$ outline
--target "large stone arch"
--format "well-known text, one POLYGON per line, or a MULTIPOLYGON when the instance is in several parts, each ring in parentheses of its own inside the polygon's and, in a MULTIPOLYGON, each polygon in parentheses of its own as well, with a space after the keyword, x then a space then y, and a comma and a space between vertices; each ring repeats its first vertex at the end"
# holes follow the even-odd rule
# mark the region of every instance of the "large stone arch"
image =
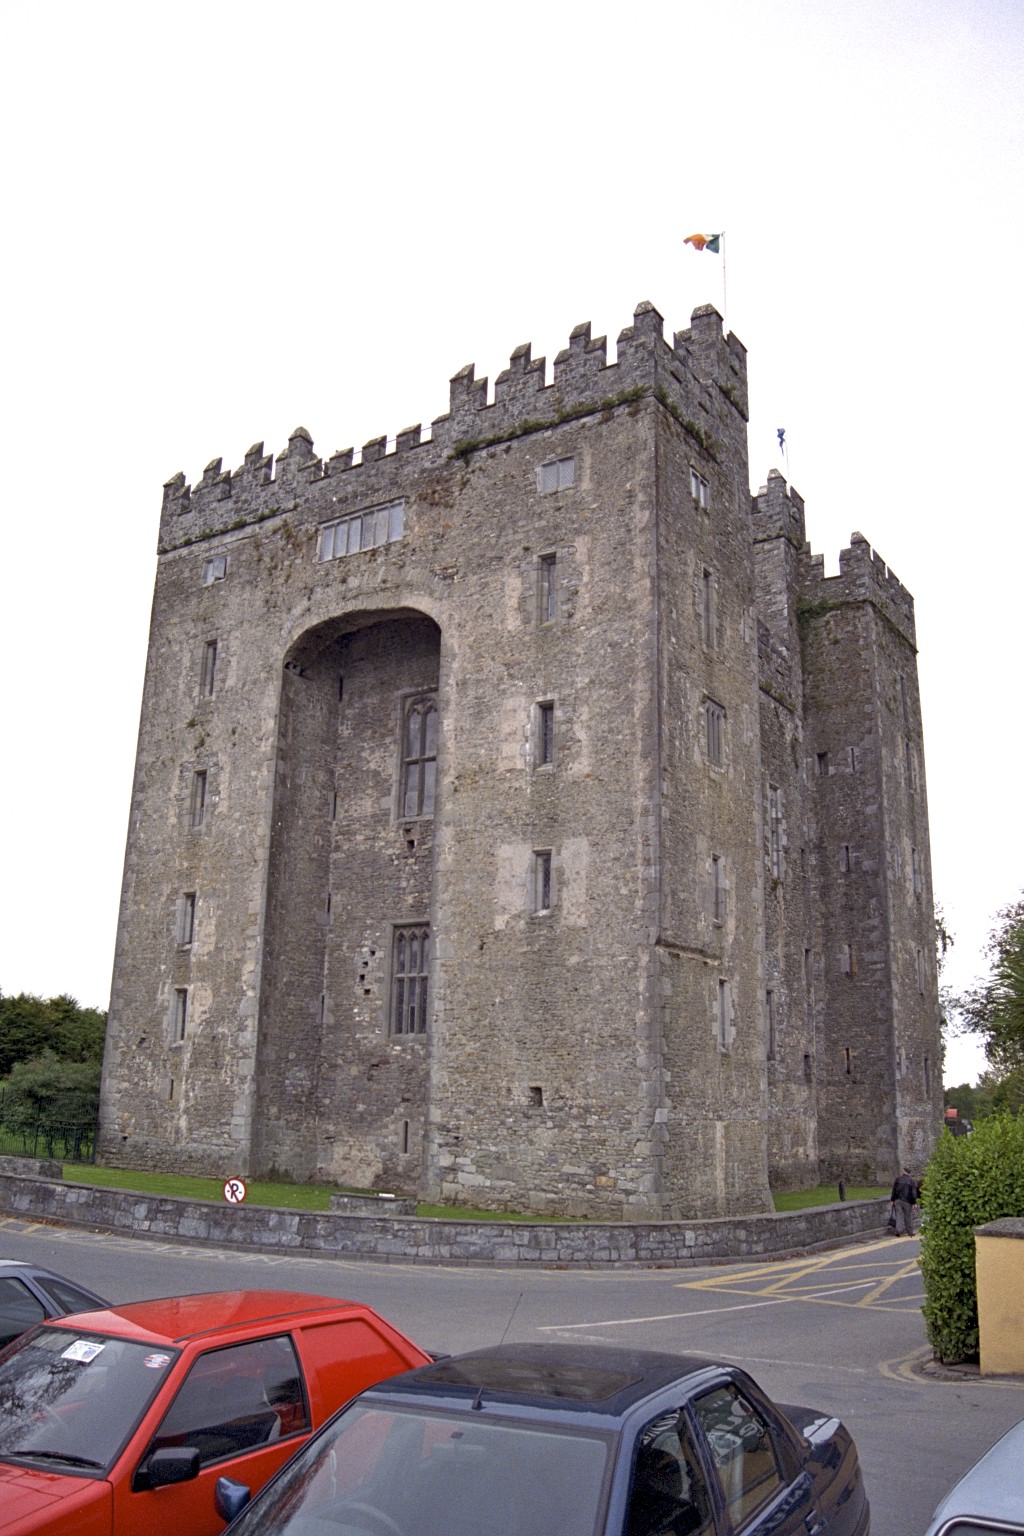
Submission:
MULTIPOLYGON (((433 913, 433 805, 429 793, 406 794, 403 780, 405 715, 438 694, 441 682, 441 632, 433 618, 405 608, 354 612, 317 623, 295 639, 283 658, 260 995, 253 1167, 367 1187, 415 1190, 420 1184, 428 1092, 428 1035, 417 1013, 394 1019, 393 950, 415 929, 425 936, 433 913)), ((431 770, 422 746, 415 767, 424 776, 431 770)))

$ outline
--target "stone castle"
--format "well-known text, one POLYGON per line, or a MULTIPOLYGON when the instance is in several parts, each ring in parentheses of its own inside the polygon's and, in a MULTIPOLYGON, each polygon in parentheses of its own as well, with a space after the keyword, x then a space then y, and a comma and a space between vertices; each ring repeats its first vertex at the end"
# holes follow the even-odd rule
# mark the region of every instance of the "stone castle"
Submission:
POLYGON ((275 461, 256 444, 233 474, 215 460, 192 489, 180 474, 166 484, 105 1063, 99 1151, 106 1162, 223 1174, 289 1173, 466 1206, 615 1219, 703 1217, 771 1209, 770 1190, 841 1178, 889 1182, 901 1160, 920 1167, 942 1125, 941 1065, 927 812, 912 597, 857 532, 832 578, 806 543, 803 502, 776 471, 754 498, 748 490, 746 350, 708 306, 668 342, 660 314, 641 303, 608 364, 605 341, 578 325, 552 368, 520 346, 492 388, 468 366, 453 378, 447 415, 322 461, 301 427, 275 461))

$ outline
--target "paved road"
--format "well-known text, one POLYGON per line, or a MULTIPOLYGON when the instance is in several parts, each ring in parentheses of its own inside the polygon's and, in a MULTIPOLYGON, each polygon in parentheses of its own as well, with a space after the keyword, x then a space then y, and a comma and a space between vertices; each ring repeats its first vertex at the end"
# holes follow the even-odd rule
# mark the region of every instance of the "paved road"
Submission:
POLYGON ((249 1254, 90 1234, 0 1217, 0 1254, 46 1263, 117 1301, 182 1292, 248 1286, 277 1286, 368 1301, 428 1348, 453 1351, 495 1342, 507 1328, 510 1339, 598 1340, 691 1351, 739 1361, 780 1401, 809 1403, 841 1415, 857 1439, 872 1505, 872 1536, 914 1536, 924 1530, 938 1500, 959 1474, 1011 1424, 1024 1417, 1024 1381, 983 1379, 969 1373, 928 1375, 922 1369, 929 1359, 920 1311, 923 1297, 915 1239, 887 1239, 849 1246, 815 1257, 687 1270, 531 1271, 367 1263, 290 1255, 249 1254))

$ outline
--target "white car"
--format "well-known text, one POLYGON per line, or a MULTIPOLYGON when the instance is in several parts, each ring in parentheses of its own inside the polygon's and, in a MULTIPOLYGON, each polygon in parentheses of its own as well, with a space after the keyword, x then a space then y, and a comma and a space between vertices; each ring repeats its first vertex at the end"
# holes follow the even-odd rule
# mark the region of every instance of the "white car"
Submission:
POLYGON ((1021 1465, 1024 1460, 1024 1419, 1013 1427, 982 1456, 955 1485, 936 1510, 925 1536, 1024 1536, 1024 1482, 1021 1477, 1021 1465))

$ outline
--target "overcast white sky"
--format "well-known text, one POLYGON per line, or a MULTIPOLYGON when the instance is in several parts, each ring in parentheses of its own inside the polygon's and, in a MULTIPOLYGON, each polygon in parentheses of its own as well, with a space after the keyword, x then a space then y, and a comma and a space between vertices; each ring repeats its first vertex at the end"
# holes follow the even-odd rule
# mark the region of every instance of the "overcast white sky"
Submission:
MULTIPOLYGON (((216 455, 233 469, 255 439, 277 454, 301 422, 323 455, 442 413, 450 376, 469 360, 493 379, 524 340, 551 361, 580 320, 614 338, 643 298, 659 307, 671 335, 701 302, 723 303, 721 259, 683 247, 690 232, 726 230, 729 325, 749 348, 753 486, 778 462, 776 427, 787 427, 790 478, 807 502, 809 537, 831 573, 852 530, 861 530, 916 596, 935 888, 957 940, 948 973, 955 984, 972 979, 992 916, 1024 887, 1022 788, 1020 389, 1024 231, 1024 4, 1016 0, 645 0, 601 10, 591 3, 345 5, 308 0, 157 4, 8 0, 0 27, 0 124, 6 149, 3 308, 3 518, 0 986, 107 1006, 163 482, 180 468, 193 484, 216 455)), ((946 1080, 974 1076, 978 1053, 955 1045, 946 1080)))

